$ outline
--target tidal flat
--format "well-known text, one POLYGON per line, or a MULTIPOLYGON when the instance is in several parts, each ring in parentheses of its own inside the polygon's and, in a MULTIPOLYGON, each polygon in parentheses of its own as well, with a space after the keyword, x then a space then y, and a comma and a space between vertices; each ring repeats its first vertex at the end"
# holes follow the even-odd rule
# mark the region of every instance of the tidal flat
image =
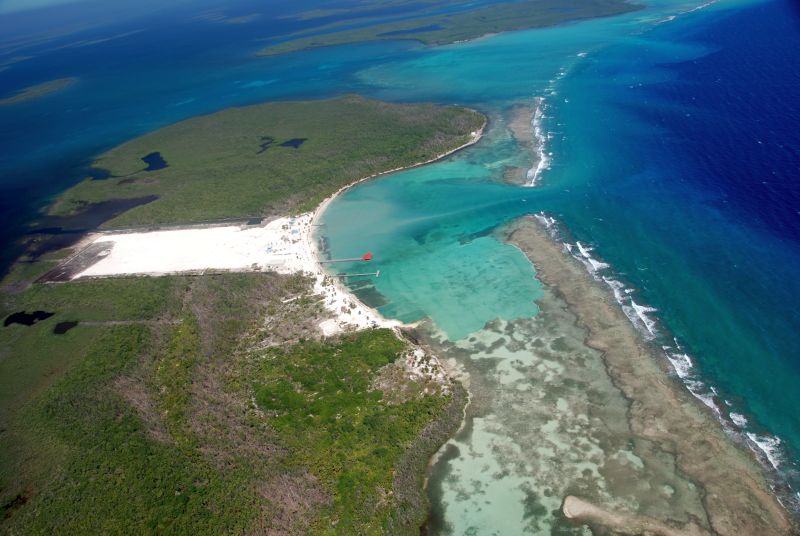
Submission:
POLYGON ((775 497, 755 460, 732 442, 716 420, 669 373, 665 359, 639 335, 610 295, 531 217, 526 217, 498 231, 498 238, 520 248, 536 267, 536 277, 544 284, 536 317, 489 322, 483 329, 453 344, 430 327, 424 336, 468 386, 470 401, 461 431, 442 449, 430 472, 429 491, 434 510, 427 526, 431 534, 584 534, 587 526, 596 534, 706 535, 711 534, 792 534, 795 527, 775 497))
POLYGON ((0 97, 0 106, 8 106, 22 103, 57 92, 67 89, 76 83, 78 79, 70 77, 52 80, 24 88, 11 95, 4 97, 0 97))
POLYGON ((504 172, 504 180, 510 183, 523 186, 529 183, 527 176, 529 169, 538 163, 538 156, 535 151, 534 142, 534 130, 533 125, 535 110, 532 106, 525 104, 516 104, 507 112, 508 118, 507 125, 515 142, 522 148, 524 153, 530 160, 515 166, 507 166, 504 172))

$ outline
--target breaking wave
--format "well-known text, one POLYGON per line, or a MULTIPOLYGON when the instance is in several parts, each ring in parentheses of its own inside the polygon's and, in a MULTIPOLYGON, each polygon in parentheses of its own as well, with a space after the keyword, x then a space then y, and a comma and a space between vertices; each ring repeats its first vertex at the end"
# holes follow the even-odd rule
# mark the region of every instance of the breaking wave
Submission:
POLYGON ((792 511, 800 512, 800 492, 793 490, 782 476, 790 472, 795 472, 796 468, 788 466, 781 439, 774 435, 752 431, 749 420, 741 413, 736 411, 731 402, 722 398, 716 388, 701 379, 693 359, 682 347, 677 339, 666 340, 656 315, 657 309, 634 301, 635 289, 626 286, 614 273, 610 265, 593 256, 594 248, 579 241, 572 243, 564 240, 556 219, 544 213, 538 213, 533 216, 545 226, 553 239, 561 242, 565 251, 582 264, 594 279, 607 285, 624 313, 636 330, 648 341, 660 341, 663 354, 669 362, 675 375, 692 395, 715 414, 726 432, 735 440, 746 445, 767 470, 779 501, 792 511))
POLYGON ((535 102, 535 107, 532 121, 533 143, 537 157, 537 161, 536 165, 527 171, 527 186, 531 187, 536 186, 542 172, 550 167, 550 156, 546 149, 546 144, 547 138, 544 132, 542 122, 544 118, 545 100, 543 97, 536 97, 535 102))

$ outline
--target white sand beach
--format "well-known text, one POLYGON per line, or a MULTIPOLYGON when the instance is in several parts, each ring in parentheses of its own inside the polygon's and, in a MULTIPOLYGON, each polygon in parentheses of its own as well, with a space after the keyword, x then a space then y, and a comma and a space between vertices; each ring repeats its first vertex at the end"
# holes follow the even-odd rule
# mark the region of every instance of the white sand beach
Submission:
MULTIPOLYGON (((323 297, 325 307, 334 313, 332 318, 321 323, 320 328, 326 337, 348 329, 362 329, 372 327, 397 327, 403 324, 398 321, 385 319, 375 310, 362 303, 349 292, 339 279, 328 275, 319 262, 314 240, 313 230, 320 216, 332 200, 349 188, 361 182, 402 169, 398 168, 366 177, 342 188, 324 200, 314 212, 292 217, 282 217, 261 225, 231 224, 197 226, 136 232, 124 231, 93 234, 82 242, 82 251, 92 251, 93 256, 100 257, 76 272, 70 279, 132 275, 154 276, 184 273, 212 273, 218 271, 272 271, 285 274, 304 273, 315 279, 314 291, 323 297)), ((472 132, 465 144, 411 167, 415 167, 439 160, 479 141, 486 123, 479 130, 472 132)))
POLYGON ((323 298, 325 306, 333 313, 333 317, 321 323, 320 328, 326 336, 350 329, 362 329, 370 327, 394 327, 401 323, 384 319, 375 311, 354 298, 336 278, 327 276, 318 261, 314 243, 312 222, 315 214, 308 213, 295 217, 280 218, 263 225, 223 225, 136 232, 103 233, 95 235, 87 241, 87 247, 103 248, 100 260, 75 275, 72 279, 129 275, 144 275, 155 276, 171 274, 223 271, 273 271, 284 274, 305 273, 315 279, 314 291, 323 298))

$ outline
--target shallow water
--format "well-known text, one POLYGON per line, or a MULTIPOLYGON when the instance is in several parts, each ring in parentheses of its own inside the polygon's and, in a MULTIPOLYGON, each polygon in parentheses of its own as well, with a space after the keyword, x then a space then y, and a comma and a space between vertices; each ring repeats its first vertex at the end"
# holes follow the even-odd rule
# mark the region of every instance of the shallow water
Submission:
POLYGON ((571 493, 614 510, 686 522, 689 515, 707 524, 701 490, 676 471, 674 457, 633 434, 628 425, 629 402, 607 375, 601 353, 583 345, 588 333, 575 325, 576 318, 549 288, 541 297, 542 312, 533 319, 493 322, 450 348, 445 344, 439 351, 451 357, 451 366, 466 373, 473 398, 468 410, 468 426, 444 448, 446 454, 434 465, 430 493, 434 499, 433 532, 444 534, 487 534, 548 533, 557 529, 561 533, 583 534, 583 529, 567 522, 560 513, 562 498, 571 493))
MULTIPOLYGON (((520 347, 516 356, 501 344, 486 353, 490 338, 500 336, 484 326, 498 318, 523 341, 537 334, 526 327, 543 293, 521 254, 491 237, 491 229, 524 213, 544 210, 566 225, 573 239, 595 247, 594 256, 611 265, 601 273, 627 284, 626 301, 644 336, 690 357, 695 390, 733 427, 745 425, 754 451, 775 474, 797 489, 796 459, 800 440, 796 411, 800 318, 792 304, 797 301, 798 220, 791 213, 796 193, 797 145, 786 114, 795 114, 792 92, 774 92, 770 108, 751 106, 751 83, 793 84, 795 73, 763 68, 752 78, 743 77, 728 56, 755 63, 773 47, 790 46, 795 38, 792 27, 777 23, 778 38, 738 42, 732 34, 763 35, 763 25, 788 16, 787 5, 773 2, 750 6, 723 4, 669 19, 681 10, 663 6, 623 17, 534 32, 522 32, 436 50, 419 57, 370 67, 358 77, 379 87, 378 96, 446 99, 479 104, 492 118, 490 131, 479 145, 441 164, 393 175, 348 191, 329 207, 323 231, 335 256, 354 255, 365 249, 374 250, 381 277, 373 284, 389 303, 380 307, 382 314, 408 321, 430 318, 438 330, 459 349, 455 365, 468 369, 473 395, 487 401, 469 427, 453 443, 459 456, 444 456, 434 472, 430 487, 439 507, 436 526, 442 533, 546 533, 561 523, 553 512, 564 490, 546 470, 558 466, 561 486, 583 486, 588 494, 615 496, 601 470, 614 465, 612 439, 598 440, 589 429, 555 419, 572 441, 552 439, 545 421, 537 421, 533 398, 517 392, 541 379, 536 349, 520 347), (522 149, 515 146, 505 126, 510 105, 543 96, 552 165, 535 190, 499 185, 505 166, 518 165, 522 149), (764 124, 780 159, 768 160, 781 180, 766 191, 751 178, 762 174, 761 161, 741 149, 752 141, 740 125, 749 112, 748 120, 764 124), (720 65, 719 77, 737 77, 738 86, 718 82, 711 70, 720 65), (705 128, 703 143, 696 142, 700 121, 705 128)), ((667 460, 659 493, 687 499, 676 511, 696 511, 699 506, 690 484, 677 482, 667 460)), ((555 398, 544 406, 549 415, 571 414, 572 402, 555 398)), ((647 493, 630 491, 625 497, 641 496, 640 514, 649 508, 647 493)), ((658 464, 649 460, 647 470, 658 473, 658 464)), ((782 496, 790 508, 794 490, 782 496)), ((617 429, 616 441, 627 436, 617 429)))
MULTIPOLYGON (((82 170, 95 154, 134 136, 187 117, 266 99, 318 97, 353 91, 396 101, 429 100, 472 105, 490 114, 490 128, 481 143, 441 163, 385 177, 350 190, 329 207, 323 231, 335 256, 352 256, 371 250, 382 275, 367 292, 385 315, 405 320, 432 319, 435 331, 469 375, 475 402, 475 420, 454 442, 461 456, 442 459, 431 480, 440 528, 494 527, 506 534, 562 529, 555 498, 572 484, 599 498, 614 496, 633 509, 633 495, 641 496, 641 511, 693 510, 693 492, 654 460, 643 469, 674 501, 633 488, 611 468, 637 465, 635 450, 619 446, 627 432, 618 416, 619 404, 590 351, 576 364, 580 334, 557 309, 540 311, 538 304, 555 303, 521 252, 494 239, 494 228, 520 215, 545 210, 565 225, 571 239, 595 248, 592 254, 611 265, 606 274, 627 284, 637 304, 653 306, 659 342, 688 355, 710 399, 764 446, 779 444, 769 452, 782 475, 797 488, 796 462, 799 450, 800 321, 795 304, 800 301, 798 197, 797 81, 797 18, 788 1, 725 1, 688 13, 702 1, 650 0, 645 10, 619 17, 494 36, 473 42, 430 49, 405 41, 328 48, 256 61, 251 55, 275 29, 265 16, 255 25, 228 27, 193 18, 194 13, 145 17, 113 31, 144 30, 94 46, 71 46, 77 37, 61 36, 25 51, 34 57, 0 71, 3 87, 20 87, 55 77, 77 76, 79 82, 68 90, 19 106, 0 109, 0 237, 5 264, 32 211, 85 174, 82 170), (542 96, 550 166, 534 190, 501 183, 506 167, 531 166, 529 151, 514 142, 506 126, 512 105, 532 105, 542 96), (597 397, 607 401, 608 412, 581 422, 597 408, 597 397), (176 46, 162 47, 164 34, 176 46), (592 389, 580 393, 571 383, 592 389)), ((19 53, 0 48, 2 59, 19 53)), ((278 14, 280 3, 266 3, 278 14)))

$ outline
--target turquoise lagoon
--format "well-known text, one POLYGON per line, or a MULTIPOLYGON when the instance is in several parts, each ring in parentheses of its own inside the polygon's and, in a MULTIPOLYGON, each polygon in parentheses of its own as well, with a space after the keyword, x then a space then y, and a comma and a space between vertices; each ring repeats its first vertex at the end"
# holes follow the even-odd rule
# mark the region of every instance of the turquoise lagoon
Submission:
POLYGON ((524 254, 498 240, 495 230, 520 215, 542 211, 558 220, 565 240, 581 243, 602 268, 597 274, 617 286, 620 303, 646 338, 663 347, 677 374, 732 433, 762 460, 786 506, 796 508, 800 360, 797 269, 800 247, 796 206, 798 161, 792 123, 797 108, 789 86, 797 79, 793 64, 766 69, 771 47, 791 50, 797 35, 791 20, 791 6, 779 2, 698 4, 655 2, 638 13, 541 30, 506 34, 426 51, 364 69, 355 76, 378 97, 399 100, 434 100, 474 105, 489 114, 490 124, 482 142, 440 163, 390 175, 346 191, 325 211, 321 233, 332 256, 347 257, 373 250, 381 276, 370 283, 355 281, 354 288, 388 317, 410 322, 423 319, 452 367, 462 373, 473 397, 465 428, 441 451, 428 488, 435 508, 428 531, 443 534, 522 534, 581 533, 565 524, 558 511, 562 495, 574 491, 613 507, 658 516, 678 512, 704 519, 700 492, 664 459, 647 458, 626 426, 625 402, 604 373, 601 357, 581 344, 585 336, 557 296, 539 284, 524 254), (522 103, 543 106, 544 150, 551 163, 534 189, 502 183, 506 166, 532 165, 529 152, 516 143, 507 126, 511 106, 522 103), (747 154, 757 137, 773 146, 757 158, 747 154), (771 91, 767 100, 753 88, 767 80, 771 91), (782 181, 754 180, 766 173, 782 181))
MULTIPOLYGON (((498 227, 524 214, 543 211, 558 220, 564 240, 591 248, 594 258, 609 265, 597 274, 620 283, 620 300, 645 337, 664 347, 683 379, 739 439, 761 457, 787 507, 796 509, 800 452, 800 313, 800 185, 798 14, 790 0, 645 0, 643 10, 612 18, 581 21, 553 28, 494 35, 472 42, 432 48, 405 41, 361 44, 255 59, 264 39, 303 24, 275 17, 314 2, 225 2, 225 9, 268 14, 249 25, 219 25, 196 17, 196 1, 76 34, 50 36, 29 46, 2 40, 0 83, 10 91, 53 78, 76 76, 79 82, 64 92, 0 110, 0 266, 6 266, 18 253, 11 245, 47 201, 83 177, 82 169, 99 153, 126 140, 187 117, 266 100, 328 97, 350 91, 396 101, 428 100, 474 106, 490 116, 487 132, 481 142, 439 163, 383 177, 348 190, 327 208, 321 233, 334 256, 351 256, 372 249, 382 276, 372 282, 354 281, 354 289, 387 316, 410 322, 425 319, 433 342, 468 385, 472 396, 465 427, 444 447, 432 471, 429 488, 434 510, 428 532, 442 534, 574 534, 557 513, 562 494, 572 492, 620 508, 657 516, 671 511, 703 518, 697 488, 674 472, 669 457, 650 457, 626 427, 624 402, 604 372, 601 358, 583 345, 583 334, 556 294, 535 279, 535 269, 520 252, 496 239, 498 227), (541 134, 550 164, 533 189, 503 183, 506 167, 533 167, 532 154, 513 139, 508 127, 512 105, 542 106, 541 134)), ((6 33, 24 32, 4 19, 6 33)))

